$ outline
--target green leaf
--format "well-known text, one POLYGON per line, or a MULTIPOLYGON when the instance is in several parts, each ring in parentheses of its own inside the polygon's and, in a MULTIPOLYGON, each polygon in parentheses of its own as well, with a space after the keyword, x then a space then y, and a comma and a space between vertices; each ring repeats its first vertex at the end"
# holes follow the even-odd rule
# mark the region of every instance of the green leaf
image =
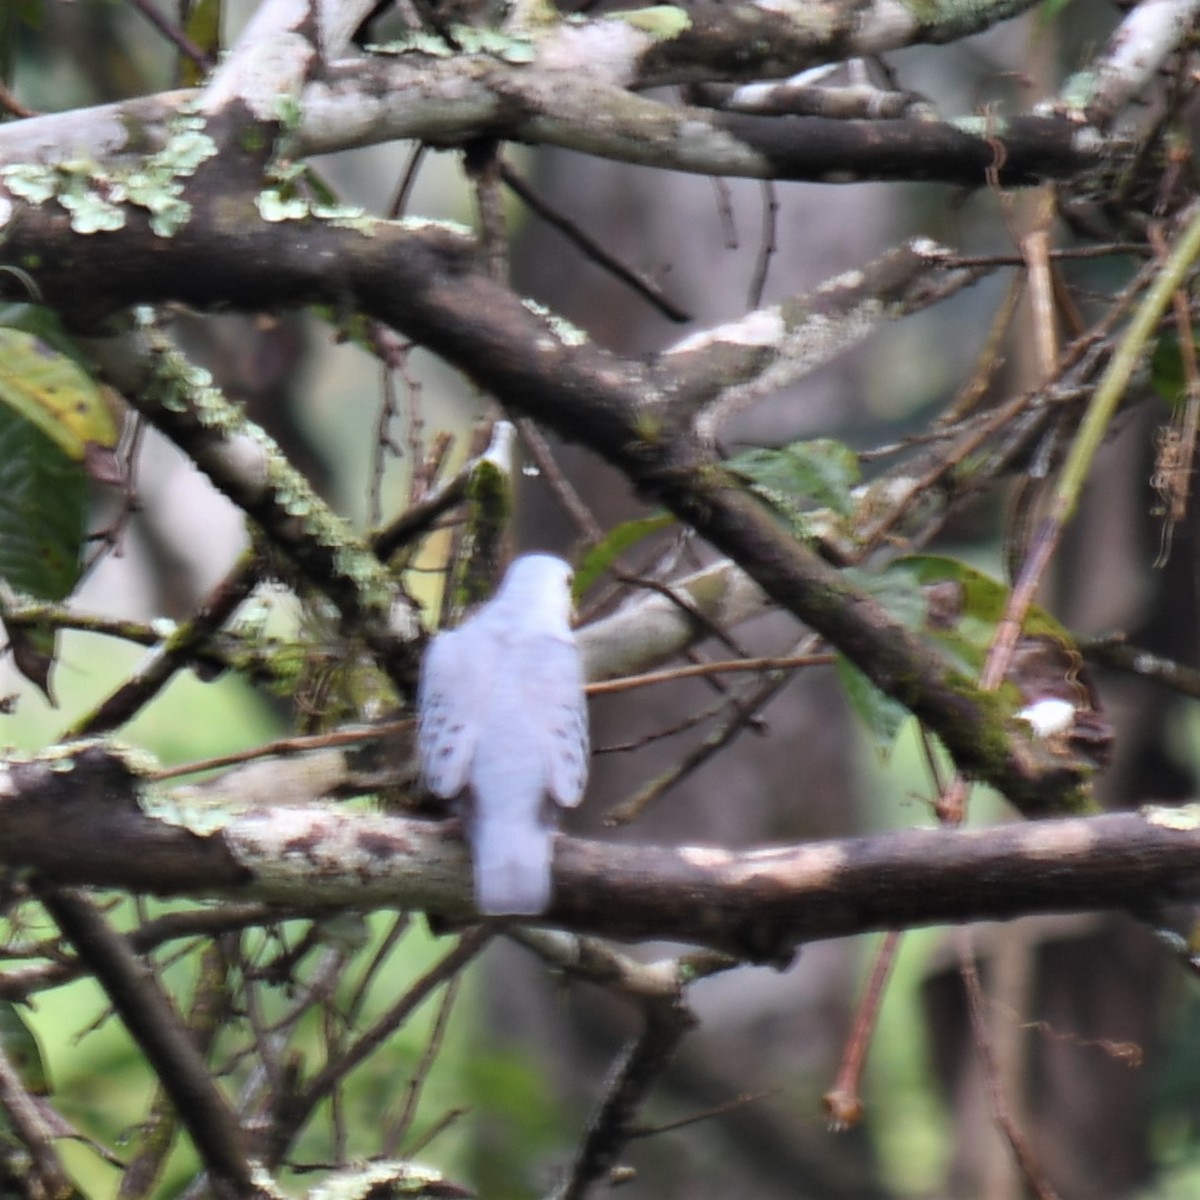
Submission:
MULTIPOLYGON (((875 597, 891 616, 935 645, 947 662, 969 676, 978 677, 1008 603, 1009 587, 969 565, 937 554, 914 554, 896 559, 875 576, 861 570, 846 569, 856 586, 875 597)), ((1046 685, 1067 678, 1079 680, 1080 655, 1072 634, 1049 613, 1035 605, 1025 614, 1020 643, 1029 653, 1016 656, 1000 692, 1016 705, 1025 691, 1037 695, 1046 685), (1043 653, 1048 643, 1053 653, 1043 653)), ((884 755, 892 744, 907 710, 886 696, 850 664, 839 661, 838 672, 848 700, 884 755)), ((1079 684, 1081 698, 1088 686, 1079 684)))
POLYGON ((852 709, 864 724, 877 752, 883 757, 887 757, 903 724, 910 714, 906 707, 881 691, 849 660, 839 653, 836 657, 836 671, 844 693, 852 709))
POLYGON ((83 461, 90 445, 108 448, 115 446, 119 433, 116 422, 100 388, 76 360, 37 335, 21 329, 0 327, 0 402, 43 431, 72 459, 83 461))
POLYGON ((1177 334, 1169 333, 1160 338, 1155 345, 1150 361, 1150 382, 1156 392, 1174 406, 1180 404, 1186 396, 1187 383, 1180 342, 1177 334))
POLYGON ((1073 0, 1043 0, 1039 16, 1039 23, 1044 26, 1057 17, 1064 13, 1073 0))
POLYGON ((861 591, 871 596, 883 606, 891 616, 909 628, 919 632, 924 630, 927 624, 929 605, 920 580, 911 572, 894 570, 895 562, 880 572, 870 572, 863 569, 848 567, 842 573, 861 591))
POLYGON ((651 534, 670 527, 676 520, 671 514, 655 514, 622 523, 611 530, 604 540, 588 551, 575 572, 573 591, 577 599, 584 595, 606 569, 623 553, 651 534))
POLYGON ((26 1090, 35 1095, 47 1095, 50 1090, 48 1074, 37 1038, 13 1003, 8 1001, 0 1001, 0 1044, 26 1090))
MULTIPOLYGON (((935 643, 946 659, 959 670, 974 677, 979 674, 1008 601, 1010 588, 960 560, 934 555, 915 555, 894 560, 878 575, 855 569, 845 570, 859 588, 874 597, 894 618, 935 643)), ((850 663, 838 659, 838 674, 848 700, 883 754, 889 750, 908 710, 882 693, 850 663)), ((1078 656, 1073 636, 1045 610, 1033 605, 1027 613, 1021 631, 1026 639, 1047 639, 1069 658, 1078 656)), ((1017 689, 1009 679, 1002 689, 1016 699, 1017 689)))
POLYGON ((814 439, 792 443, 779 449, 753 449, 727 460, 725 466, 748 482, 752 491, 781 512, 790 520, 803 527, 805 513, 816 508, 830 509, 842 515, 849 515, 853 510, 852 490, 861 479, 858 458, 849 447, 833 439, 814 439))
MULTIPOLYGON (((838 655, 836 661, 837 674, 848 703, 864 724, 877 752, 884 758, 890 753, 897 735, 909 713, 907 708, 881 691, 858 668, 842 655, 838 655)), ((873 573, 848 567, 844 572, 860 590, 872 596, 895 618, 911 629, 921 631, 925 627, 928 607, 924 593, 915 579, 908 575, 893 572, 873 573)))
MULTIPOLYGON (((220 36, 222 0, 197 0, 190 11, 185 28, 186 35, 195 46, 215 59, 220 51, 220 36)), ((181 59, 181 82, 184 87, 201 84, 205 74, 204 70, 188 56, 181 59)))
MULTIPOLYGON (((896 559, 888 567, 888 573, 902 573, 917 581, 926 591, 938 584, 952 584, 956 587, 958 613, 951 622, 944 618, 935 623, 935 632, 944 629, 956 629, 962 638, 985 652, 1008 603, 1010 587, 960 560, 938 555, 914 555, 896 559)), ((1032 637, 1042 636, 1069 646, 1074 646, 1074 639, 1068 630, 1043 608, 1035 605, 1029 607, 1022 625, 1022 634, 1032 637)))
POLYGON ((47 601, 63 600, 73 589, 79 576, 79 558, 85 530, 87 484, 83 467, 69 458, 39 428, 8 408, 0 404, 0 576, 14 589, 47 601))

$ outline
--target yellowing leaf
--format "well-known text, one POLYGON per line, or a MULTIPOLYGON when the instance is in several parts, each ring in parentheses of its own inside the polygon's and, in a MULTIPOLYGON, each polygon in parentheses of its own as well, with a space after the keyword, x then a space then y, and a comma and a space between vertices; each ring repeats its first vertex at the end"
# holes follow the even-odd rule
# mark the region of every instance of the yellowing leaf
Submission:
POLYGON ((89 444, 110 448, 116 445, 119 429, 101 389, 78 363, 34 334, 16 328, 0 328, 0 400, 46 434, 74 461, 83 461, 89 444))

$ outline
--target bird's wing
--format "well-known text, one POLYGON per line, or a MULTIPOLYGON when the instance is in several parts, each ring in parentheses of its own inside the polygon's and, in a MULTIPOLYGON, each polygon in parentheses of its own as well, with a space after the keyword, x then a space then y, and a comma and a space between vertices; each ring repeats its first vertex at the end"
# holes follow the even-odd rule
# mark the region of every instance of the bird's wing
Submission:
POLYGON ((481 716, 485 710, 489 671, 486 659, 490 648, 489 639, 473 636, 469 622, 458 629, 438 634, 427 649, 422 665, 418 694, 418 749, 423 779, 430 790, 439 797, 450 798, 461 792, 467 783, 480 732, 481 716))
POLYGON ((544 733, 546 789, 558 804, 569 808, 578 805, 584 793, 589 767, 588 715, 580 654, 574 642, 557 637, 545 637, 537 640, 536 657, 530 673, 535 687, 537 720, 544 733))

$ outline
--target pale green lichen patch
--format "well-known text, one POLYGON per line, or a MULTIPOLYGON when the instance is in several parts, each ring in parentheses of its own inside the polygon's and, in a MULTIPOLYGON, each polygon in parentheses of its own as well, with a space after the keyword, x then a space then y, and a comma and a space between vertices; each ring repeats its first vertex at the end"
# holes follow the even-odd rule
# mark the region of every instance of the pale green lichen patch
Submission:
POLYGON ((33 204, 42 204, 57 194, 59 183, 58 171, 53 167, 30 163, 17 163, 0 168, 0 178, 12 194, 33 204))
POLYGON ((182 356, 154 326, 153 317, 140 308, 137 315, 145 330, 155 366, 153 378, 145 392, 168 411, 187 412, 205 428, 228 442, 239 440, 241 458, 253 446, 260 450, 254 465, 253 491, 260 492, 265 468, 265 487, 276 507, 302 524, 306 536, 332 552, 333 564, 342 579, 351 583, 361 608, 388 615, 393 599, 392 580, 375 555, 357 538, 349 524, 322 501, 304 476, 294 469, 273 439, 213 385, 211 373, 182 356))
POLYGON ((89 160, 76 159, 50 165, 12 164, 0 170, 0 177, 12 194, 37 205, 55 199, 71 216, 71 227, 82 235, 117 230, 125 224, 125 204, 146 210, 155 235, 169 238, 191 217, 191 207, 183 197, 183 180, 194 173, 200 164, 217 154, 217 144, 204 131, 203 117, 186 111, 174 117, 168 129, 168 140, 162 148, 131 167, 105 168, 89 160))
POLYGON ((360 207, 337 203, 331 196, 311 197, 301 190, 306 179, 307 166, 302 162, 281 157, 267 166, 266 174, 271 184, 256 196, 256 207, 264 220, 274 223, 313 218, 341 228, 351 229, 369 236, 374 234, 377 220, 360 207))
POLYGON ((671 5, 658 5, 610 14, 607 19, 621 21, 660 39, 671 39, 691 28, 692 22, 690 17, 684 9, 671 5))
POLYGON ((307 199, 297 196, 286 197, 278 189, 267 189, 257 195, 256 203, 260 216, 266 221, 273 223, 294 220, 303 220, 310 216, 310 204, 307 199))
POLYGON ((98 232, 114 231, 122 228, 125 222, 125 212, 119 203, 114 203, 91 185, 102 181, 98 178, 87 179, 81 175, 70 175, 66 179, 58 197, 59 204, 71 214, 71 227, 78 233, 86 235, 98 232))
POLYGON ((138 806, 146 816, 171 826, 184 829, 199 837, 206 838, 223 831, 231 823, 244 815, 243 807, 228 801, 218 802, 190 787, 172 791, 161 789, 147 789, 138 798, 138 806))

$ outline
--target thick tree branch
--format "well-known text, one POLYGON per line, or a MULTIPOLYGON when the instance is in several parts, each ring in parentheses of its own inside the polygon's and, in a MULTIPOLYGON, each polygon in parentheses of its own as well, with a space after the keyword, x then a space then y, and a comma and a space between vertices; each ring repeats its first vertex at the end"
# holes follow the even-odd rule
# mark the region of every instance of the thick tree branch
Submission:
POLYGON ((811 293, 773 306, 756 309, 739 319, 690 335, 666 350, 660 361, 676 378, 671 389, 674 407, 687 411, 703 406, 709 407, 699 424, 706 433, 715 431, 722 418, 793 383, 875 332, 884 322, 910 315, 945 299, 978 280, 984 272, 953 265, 951 252, 928 239, 913 239, 871 263, 826 281, 811 293))
MULTIPOLYGON (((146 321, 135 337, 97 340, 94 349, 107 376, 145 417, 183 450, 198 467, 257 524, 293 566, 332 600, 350 627, 359 632, 403 692, 412 686, 416 672, 415 639, 420 630, 414 607, 368 545, 356 536, 349 524, 326 505, 268 435, 214 387, 209 374, 191 365, 152 322, 146 321)), ((254 573, 247 567, 247 583, 254 573)))
MULTIPOLYGON (((875 180, 930 180, 979 188, 994 170, 996 181, 1009 187, 1068 177, 1120 158, 1124 143, 1060 114, 953 122, 911 119, 846 121, 823 117, 761 116, 672 105, 630 93, 583 68, 568 75, 541 75, 492 59, 468 56, 430 62, 419 72, 395 62, 334 64, 327 80, 309 85, 301 97, 299 123, 289 137, 292 152, 301 156, 411 138, 439 146, 464 146, 484 136, 572 149, 630 163, 701 174, 839 183, 875 180)), ((0 125, 0 164, 53 163, 78 158, 102 162, 169 140, 169 122, 198 96, 196 92, 174 92, 71 113, 69 122, 56 114, 0 125)))
MULTIPOLYGON (((1120 910, 1151 916, 1162 905, 1200 898, 1200 827, 1189 811, 1151 812, 1021 823, 981 831, 917 830, 759 850, 611 845, 559 836, 555 864, 556 901, 544 919, 565 928, 619 938, 682 940, 757 961, 783 961, 803 942, 889 928, 1016 917, 1033 913, 1120 910)), ((230 897, 317 908, 419 907, 458 923, 472 920, 468 857, 456 822, 421 821, 321 804, 266 799, 244 803, 218 792, 156 791, 99 743, 70 747, 71 755, 9 764, 0 780, 0 865, 34 872, 47 882, 196 897, 230 897)))
POLYGON ((1024 724, 1010 720, 996 697, 982 694, 923 642, 778 523, 716 460, 712 447, 678 426, 676 409, 687 386, 664 359, 656 371, 603 352, 578 331, 528 305, 474 267, 473 242, 452 230, 402 223, 300 219, 266 223, 224 194, 210 202, 199 180, 192 219, 170 239, 157 238, 134 216, 123 229, 81 238, 46 205, 22 209, 9 220, 5 259, 34 275, 48 303, 70 312, 79 293, 111 306, 171 299, 254 308, 309 302, 363 310, 444 356, 512 409, 605 456, 648 496, 657 498, 742 567, 774 598, 849 656, 879 688, 900 700, 942 738, 962 771, 991 783, 1026 813, 1057 811, 1083 803, 1087 768, 1055 758, 1027 740, 1024 724))

